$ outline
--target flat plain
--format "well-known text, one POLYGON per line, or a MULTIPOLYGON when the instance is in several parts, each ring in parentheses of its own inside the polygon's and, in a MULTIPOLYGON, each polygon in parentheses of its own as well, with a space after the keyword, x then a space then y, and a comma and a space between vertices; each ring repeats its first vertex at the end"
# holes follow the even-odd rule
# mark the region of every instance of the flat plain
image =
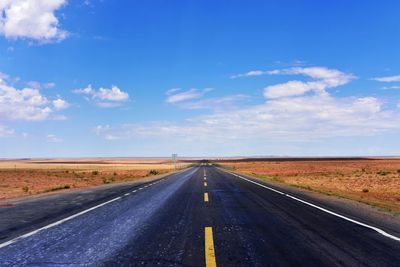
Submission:
POLYGON ((281 183, 322 193, 350 199, 365 203, 396 214, 400 215, 400 158, 353 158, 347 159, 343 158, 329 159, 318 158, 312 159, 294 159, 284 158, 278 159, 268 158, 264 159, 248 158, 246 159, 228 159, 217 161, 222 166, 229 169, 261 179, 281 183))
POLYGON ((168 173, 174 171, 174 165, 169 159, 163 158, 87 158, 83 159, 52 159, 0 160, 0 200, 26 196, 42 193, 52 192, 61 190, 77 188, 83 188, 118 182, 132 181, 138 179, 149 176, 168 173))

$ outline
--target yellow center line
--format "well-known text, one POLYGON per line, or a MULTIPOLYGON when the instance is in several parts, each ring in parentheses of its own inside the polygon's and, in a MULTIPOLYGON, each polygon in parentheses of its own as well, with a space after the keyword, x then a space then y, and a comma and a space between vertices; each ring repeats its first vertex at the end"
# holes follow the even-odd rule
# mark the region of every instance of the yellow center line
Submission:
POLYGON ((205 262, 206 267, 216 267, 216 258, 215 254, 213 236, 212 227, 205 227, 205 262))
POLYGON ((206 193, 208 192, 204 193, 204 202, 209 202, 208 193, 206 193))
POLYGON ((204 182, 204 186, 207 187, 207 182, 204 182))

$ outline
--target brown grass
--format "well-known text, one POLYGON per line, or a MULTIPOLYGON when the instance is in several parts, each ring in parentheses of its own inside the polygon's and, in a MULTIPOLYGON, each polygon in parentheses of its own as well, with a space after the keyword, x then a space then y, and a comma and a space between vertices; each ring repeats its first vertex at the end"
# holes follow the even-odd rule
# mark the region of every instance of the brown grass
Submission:
POLYGON ((149 160, 151 159, 136 160, 120 159, 122 160, 108 159, 82 159, 80 160, 39 160, 5 161, 0 161, 0 201, 6 199, 24 196, 73 188, 82 188, 111 183, 129 181, 157 174, 163 174, 173 171, 174 167, 171 162, 162 160, 149 160))
POLYGON ((400 159, 380 159, 356 160, 316 160, 276 161, 232 161, 224 162, 222 165, 237 171, 263 179, 278 182, 319 192, 351 199, 379 207, 396 213, 400 213, 400 159))

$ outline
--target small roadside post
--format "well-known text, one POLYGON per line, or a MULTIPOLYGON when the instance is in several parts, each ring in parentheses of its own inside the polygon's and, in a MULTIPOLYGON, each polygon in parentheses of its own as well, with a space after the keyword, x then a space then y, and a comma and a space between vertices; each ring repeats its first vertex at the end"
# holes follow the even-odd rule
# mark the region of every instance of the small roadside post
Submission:
POLYGON ((174 168, 176 171, 177 168, 176 163, 178 155, 179 154, 172 154, 172 160, 174 164, 174 168))

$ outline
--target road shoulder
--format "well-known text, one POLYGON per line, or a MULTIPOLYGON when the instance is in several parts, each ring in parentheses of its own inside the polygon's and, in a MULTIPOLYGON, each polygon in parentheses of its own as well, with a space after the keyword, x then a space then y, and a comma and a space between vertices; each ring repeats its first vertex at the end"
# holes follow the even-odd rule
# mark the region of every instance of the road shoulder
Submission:
POLYGON ((375 207, 359 202, 348 199, 335 196, 331 196, 308 190, 294 187, 289 185, 279 183, 265 180, 238 172, 230 171, 220 168, 218 168, 220 171, 237 174, 248 179, 265 185, 283 192, 333 211, 350 218, 361 221, 370 225, 382 228, 395 235, 400 237, 400 217, 386 211, 380 210, 375 207))
POLYGON ((81 189, 68 190, 14 199, 7 200, 6 205, 0 207, 0 242, 4 242, 22 234, 31 231, 67 217, 89 208, 105 202, 113 198, 120 196, 136 187, 167 177, 177 174, 186 170, 148 177, 129 182, 110 184, 81 189))

